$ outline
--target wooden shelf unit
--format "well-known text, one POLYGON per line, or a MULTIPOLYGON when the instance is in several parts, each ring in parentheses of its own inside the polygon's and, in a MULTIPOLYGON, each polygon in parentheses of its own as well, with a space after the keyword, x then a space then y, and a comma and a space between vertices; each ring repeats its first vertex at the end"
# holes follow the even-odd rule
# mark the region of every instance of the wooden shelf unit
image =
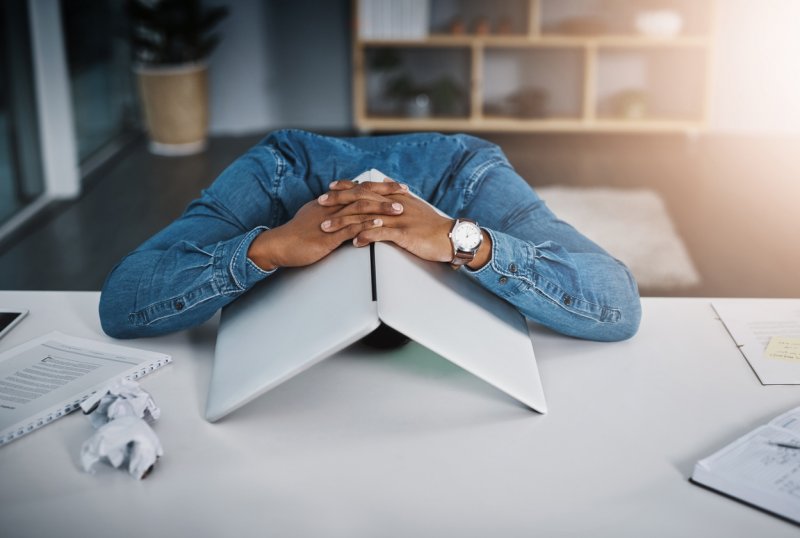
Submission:
MULTIPOLYGON (((511 35, 489 35, 432 33, 423 39, 362 39, 358 32, 358 24, 354 24, 353 53, 353 105, 355 125, 362 132, 435 130, 440 131, 553 132, 585 131, 596 132, 699 132, 708 124, 710 79, 715 16, 714 0, 703 0, 708 13, 707 29, 701 33, 664 38, 650 37, 636 34, 570 35, 547 31, 540 26, 543 4, 561 0, 528 0, 528 21, 527 33, 511 35), (393 116, 369 114, 367 88, 367 51, 386 48, 402 50, 429 49, 433 52, 437 50, 462 50, 469 54, 470 71, 468 76, 469 107, 465 117, 431 117, 417 118, 400 115, 393 116), (598 90, 598 72, 604 53, 656 54, 670 51, 683 51, 695 54, 703 64, 701 87, 697 100, 697 113, 687 117, 654 114, 639 118, 610 117, 599 113, 598 90), (484 92, 485 88, 484 72, 488 55, 498 51, 522 51, 527 50, 570 50, 582 54, 581 107, 575 117, 556 117, 526 118, 492 115, 485 112, 484 92)), ((359 1, 354 1, 354 11, 357 19, 359 1)))

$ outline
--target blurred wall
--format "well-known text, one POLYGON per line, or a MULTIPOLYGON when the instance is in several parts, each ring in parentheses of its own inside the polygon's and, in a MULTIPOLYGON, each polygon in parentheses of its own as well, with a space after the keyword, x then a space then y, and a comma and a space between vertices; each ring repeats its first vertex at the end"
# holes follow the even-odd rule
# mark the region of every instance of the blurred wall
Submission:
POLYGON ((268 39, 267 24, 268 3, 257 0, 213 0, 205 3, 211 5, 223 4, 230 7, 230 14, 219 26, 218 31, 223 39, 210 59, 210 129, 213 134, 263 131, 267 126, 274 124, 277 116, 276 103, 273 97, 277 87, 274 52, 268 39))
MULTIPOLYGON (((258 132, 280 127, 339 130, 352 128, 350 0, 206 0, 207 4, 225 4, 231 6, 231 15, 220 27, 224 40, 211 59, 212 132, 216 134, 258 132)), ((765 134, 800 134, 800 0, 718 0, 717 5, 718 27, 711 95, 711 130, 718 133, 765 134)))
POLYGON ((796 0, 718 0, 718 33, 715 54, 715 70, 712 94, 712 130, 717 131, 759 134, 764 133, 800 133, 800 1, 796 0))
POLYGON ((350 0, 206 0, 207 5, 228 5, 232 13, 220 26, 221 44, 211 58, 211 120, 210 129, 213 134, 237 134, 262 131, 282 127, 337 130, 351 126, 350 37, 350 0))

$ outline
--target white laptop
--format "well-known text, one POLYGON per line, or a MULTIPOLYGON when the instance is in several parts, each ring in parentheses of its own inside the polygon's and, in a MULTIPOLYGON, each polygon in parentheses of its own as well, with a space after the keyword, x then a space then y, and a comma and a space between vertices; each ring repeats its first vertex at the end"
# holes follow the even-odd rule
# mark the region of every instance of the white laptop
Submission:
POLYGON ((491 384, 536 411, 546 413, 546 403, 525 319, 515 308, 445 264, 424 261, 388 243, 376 243, 369 247, 357 248, 347 243, 316 264, 303 268, 279 270, 223 310, 217 341, 205 418, 216 421, 286 380, 363 338, 383 323, 491 384))

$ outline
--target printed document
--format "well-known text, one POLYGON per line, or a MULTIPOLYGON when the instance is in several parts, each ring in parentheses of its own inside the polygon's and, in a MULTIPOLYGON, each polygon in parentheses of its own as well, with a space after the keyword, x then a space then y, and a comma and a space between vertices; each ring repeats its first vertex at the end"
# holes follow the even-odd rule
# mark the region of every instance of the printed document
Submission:
POLYGON ((742 299, 715 300, 712 305, 735 342, 762 384, 800 384, 800 299, 766 299, 762 300, 742 299))
POLYGON ((82 400, 121 376, 136 379, 171 361, 168 355, 98 342, 53 332, 0 354, 0 444, 16 438, 76 409, 82 400))

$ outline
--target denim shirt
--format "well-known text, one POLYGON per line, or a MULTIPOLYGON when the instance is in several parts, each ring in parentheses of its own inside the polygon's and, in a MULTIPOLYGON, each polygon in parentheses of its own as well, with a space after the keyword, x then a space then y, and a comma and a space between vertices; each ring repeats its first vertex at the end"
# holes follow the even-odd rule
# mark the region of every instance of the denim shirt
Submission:
POLYGON ((326 192, 331 180, 352 178, 374 166, 449 215, 474 219, 492 238, 492 260, 476 272, 465 268, 460 272, 512 304, 528 318, 561 333, 587 339, 612 341, 630 338, 638 329, 641 313, 637 284, 627 268, 568 224, 558 219, 512 167, 499 147, 473 136, 426 133, 379 137, 333 138, 296 130, 282 130, 272 133, 229 166, 186 210, 182 216, 125 257, 109 274, 101 293, 100 314, 103 331, 116 338, 132 338, 158 335, 198 325, 272 273, 259 268, 247 256, 249 245, 260 232, 287 222, 302 205, 326 192))

